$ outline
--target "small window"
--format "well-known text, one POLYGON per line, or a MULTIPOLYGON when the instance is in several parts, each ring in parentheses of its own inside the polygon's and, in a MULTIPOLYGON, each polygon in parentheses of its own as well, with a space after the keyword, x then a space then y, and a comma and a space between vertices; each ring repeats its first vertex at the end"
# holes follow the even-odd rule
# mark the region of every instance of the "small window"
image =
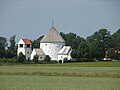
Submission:
POLYGON ((30 44, 27 44, 26 47, 30 47, 30 44))
POLYGON ((23 47, 23 44, 20 44, 20 47, 23 47))
POLYGON ((61 58, 63 58, 62 55, 61 58))
POLYGON ((45 44, 46 46, 48 45, 46 44, 45 44))
POLYGON ((39 58, 42 59, 42 57, 39 58))
POLYGON ((27 52, 28 54, 30 53, 28 52, 27 52))

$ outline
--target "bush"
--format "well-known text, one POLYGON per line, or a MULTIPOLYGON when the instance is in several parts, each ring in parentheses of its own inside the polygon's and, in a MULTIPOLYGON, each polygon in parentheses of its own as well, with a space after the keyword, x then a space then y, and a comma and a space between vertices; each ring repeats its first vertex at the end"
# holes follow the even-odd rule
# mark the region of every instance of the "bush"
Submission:
POLYGON ((33 59, 33 62, 38 63, 38 55, 35 55, 33 59))
POLYGON ((18 63, 23 63, 26 59, 25 54, 24 56, 22 52, 20 52, 18 58, 17 59, 18 63))
POLYGON ((49 55, 46 55, 44 59, 45 62, 50 62, 51 58, 50 59, 49 55))

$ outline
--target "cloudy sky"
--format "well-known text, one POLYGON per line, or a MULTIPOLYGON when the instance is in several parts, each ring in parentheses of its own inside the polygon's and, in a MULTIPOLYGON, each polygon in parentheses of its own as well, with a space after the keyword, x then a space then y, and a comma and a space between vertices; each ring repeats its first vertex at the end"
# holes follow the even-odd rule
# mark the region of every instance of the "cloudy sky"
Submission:
POLYGON ((52 19, 54 22, 54 24, 59 32, 65 32, 63 33, 73 32, 82 37, 86 38, 86 37, 91 35, 96 31, 102 28, 106 28, 107 29, 112 33, 116 32, 120 27, 120 0, 0 0, 0 36, 3 36, 9 39, 12 35, 16 35, 17 42, 20 38, 28 38, 32 40, 36 39, 40 36, 43 35, 48 32, 48 31, 52 25, 52 19))

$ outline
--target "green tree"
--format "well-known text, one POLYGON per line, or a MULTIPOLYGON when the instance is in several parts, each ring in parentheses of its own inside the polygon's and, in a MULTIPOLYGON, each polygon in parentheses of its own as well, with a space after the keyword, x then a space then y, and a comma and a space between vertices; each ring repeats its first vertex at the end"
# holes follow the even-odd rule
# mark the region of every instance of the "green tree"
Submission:
POLYGON ((51 58, 50 59, 49 55, 46 55, 44 59, 45 62, 50 62, 51 58))
POLYGON ((96 58, 98 60, 102 60, 105 56, 105 50, 103 46, 103 43, 101 41, 98 41, 94 42, 91 46, 90 53, 91 51, 92 58, 96 58))
POLYGON ((89 56, 90 52, 89 54, 89 48, 88 44, 84 41, 80 43, 78 47, 78 52, 79 58, 80 58, 85 61, 87 61, 85 60, 89 61, 90 55, 89 56))
POLYGON ((23 63, 26 59, 25 54, 24 56, 22 52, 20 52, 17 59, 18 63, 23 63))
POLYGON ((37 39, 33 41, 32 42, 32 47, 35 48, 39 48, 40 46, 40 42, 41 40, 44 36, 43 35, 41 36, 37 39))
POLYGON ((115 32, 112 36, 112 40, 113 38, 112 43, 114 44, 114 48, 117 50, 120 50, 120 28, 119 30, 115 32))
POLYGON ((71 53, 71 57, 77 59, 78 57, 78 51, 75 49, 73 49, 71 53))
POLYGON ((0 58, 6 57, 5 56, 5 48, 6 48, 8 44, 7 43, 7 39, 4 37, 0 37, 0 58))
POLYGON ((106 29, 101 29, 99 30, 92 35, 88 37, 87 38, 86 40, 90 47, 91 57, 91 58, 95 58, 99 60, 102 60, 104 58, 106 50, 109 48, 115 47, 114 46, 114 44, 112 42, 113 40, 111 36, 109 31, 106 29))
POLYGON ((88 39, 86 39, 89 44, 91 44, 95 42, 96 41, 98 41, 103 42, 104 46, 104 48, 107 48, 105 49, 112 47, 113 45, 111 36, 109 31, 106 30, 108 29, 100 29, 100 30, 96 32, 92 35, 88 37, 86 38, 88 39))
POLYGON ((112 59, 116 59, 115 58, 116 53, 115 55, 115 49, 113 48, 109 48, 107 54, 108 57, 112 59))
POLYGON ((76 34, 71 32, 66 34, 65 35, 62 31, 60 34, 63 38, 65 41, 65 45, 68 45, 72 47, 73 49, 77 49, 80 42, 84 41, 84 38, 81 37, 76 35, 76 34))
POLYGON ((33 62, 38 63, 38 55, 35 55, 33 59, 33 62))
POLYGON ((16 35, 13 35, 10 39, 10 46, 8 48, 8 52, 7 50, 8 54, 8 58, 15 58, 17 55, 17 46, 15 45, 15 41, 16 35))

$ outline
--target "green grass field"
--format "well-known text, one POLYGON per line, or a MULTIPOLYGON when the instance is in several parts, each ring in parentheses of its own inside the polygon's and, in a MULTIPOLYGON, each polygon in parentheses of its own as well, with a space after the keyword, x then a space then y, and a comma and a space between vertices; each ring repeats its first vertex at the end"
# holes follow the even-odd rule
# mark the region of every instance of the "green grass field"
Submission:
POLYGON ((80 63, 73 63, 55 64, 29 64, 11 65, 1 65, 0 68, 0 90, 120 90, 120 62, 84 62, 80 63))

